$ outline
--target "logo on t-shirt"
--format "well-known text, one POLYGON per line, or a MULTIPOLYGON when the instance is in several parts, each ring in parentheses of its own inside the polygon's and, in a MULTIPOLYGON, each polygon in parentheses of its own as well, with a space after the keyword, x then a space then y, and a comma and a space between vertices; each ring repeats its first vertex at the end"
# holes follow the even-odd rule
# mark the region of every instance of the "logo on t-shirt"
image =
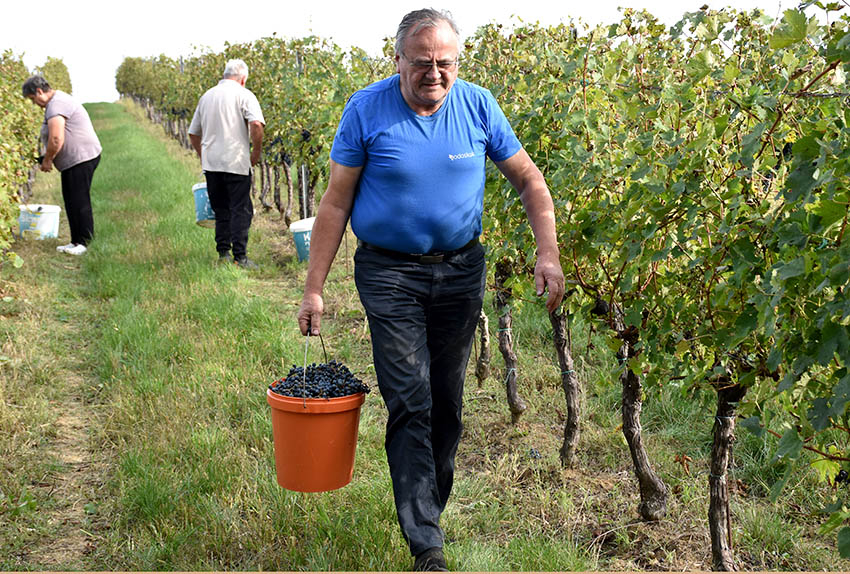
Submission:
POLYGON ((472 152, 466 152, 468 153, 455 154, 457 155, 449 154, 448 158, 452 161, 456 161, 455 160, 471 158, 475 156, 476 155, 472 152))

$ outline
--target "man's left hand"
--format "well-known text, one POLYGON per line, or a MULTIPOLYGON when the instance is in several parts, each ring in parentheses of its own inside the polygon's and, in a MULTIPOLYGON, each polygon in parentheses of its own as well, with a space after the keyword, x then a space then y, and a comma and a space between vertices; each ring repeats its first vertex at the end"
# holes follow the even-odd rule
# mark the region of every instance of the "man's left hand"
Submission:
POLYGON ((44 160, 43 158, 40 168, 40 170, 44 172, 49 172, 52 170, 53 166, 53 161, 50 159, 45 158, 44 160))
POLYGON ((550 260, 543 258, 538 258, 535 268, 535 284, 538 297, 542 296, 544 291, 548 289, 548 295, 546 303, 547 310, 551 313, 555 311, 560 305, 565 292, 565 282, 562 269, 558 260, 550 260))

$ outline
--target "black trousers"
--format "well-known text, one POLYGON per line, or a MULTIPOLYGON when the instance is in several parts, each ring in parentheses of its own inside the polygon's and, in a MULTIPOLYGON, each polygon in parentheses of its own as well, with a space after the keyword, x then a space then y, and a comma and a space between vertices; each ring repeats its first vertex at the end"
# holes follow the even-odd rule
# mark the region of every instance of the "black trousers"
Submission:
POLYGON ((61 172, 61 185, 66 214, 70 229, 71 243, 86 245, 91 241, 94 233, 93 213, 91 204, 90 191, 93 175, 100 161, 100 156, 76 165, 61 172))
POLYGON ((246 258, 249 230, 253 216, 253 207, 250 195, 251 176, 222 172, 205 172, 209 200, 215 215, 215 234, 216 248, 219 254, 223 255, 231 251, 235 260, 246 258))
POLYGON ((360 298, 367 314, 372 339, 373 357, 379 389, 388 409, 385 443, 398 519, 404 536, 414 556, 432 547, 443 547, 443 534, 438 522, 452 490, 455 458, 462 430, 462 399, 465 374, 484 295, 486 272, 483 246, 477 245, 438 263, 407 262, 361 247, 355 252, 355 279, 360 298))

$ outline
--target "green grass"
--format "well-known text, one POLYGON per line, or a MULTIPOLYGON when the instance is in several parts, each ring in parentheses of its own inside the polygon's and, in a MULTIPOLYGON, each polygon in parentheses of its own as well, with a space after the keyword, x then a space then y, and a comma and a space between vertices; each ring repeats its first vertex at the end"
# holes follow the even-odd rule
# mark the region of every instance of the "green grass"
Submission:
MULTIPOLYGON (((67 239, 21 242, 14 247, 27 261, 22 269, 0 269, 0 570, 408 570, 412 563, 397 526, 383 444, 385 411, 377 391, 370 394, 363 408, 353 482, 336 492, 308 494, 285 491, 276 484, 266 386, 304 358, 304 343, 295 322, 305 270, 278 215, 256 212, 248 253, 262 266, 255 273, 217 264, 212 231, 195 226, 191 188, 200 176, 196 158, 167 140, 131 106, 100 104, 89 109, 105 149, 92 190, 97 235, 87 256, 77 259, 54 252, 67 239), (70 396, 86 422, 83 445, 97 463, 87 468, 76 530, 82 532, 86 550, 45 558, 57 532, 51 520, 66 510, 51 483, 71 470, 54 448, 63 437, 57 420, 70 396)), ((495 312, 489 299, 494 374, 480 386, 471 374, 466 391, 464 436, 459 450, 455 490, 443 518, 449 565, 456 570, 709 570, 707 470, 714 410, 713 392, 672 387, 648 391, 643 413, 644 438, 656 469, 671 488, 668 518, 656 524, 642 524, 637 517, 638 492, 620 427, 616 360, 581 317, 572 322, 576 365, 584 390, 582 438, 575 470, 561 469, 558 458, 565 407, 547 318, 541 306, 522 304, 513 320, 522 395, 530 407, 515 426, 510 423, 496 338, 495 312), (681 453, 693 458, 688 472, 673 459, 681 453)), ((818 536, 819 512, 833 494, 802 467, 775 503, 766 496, 780 470, 770 460, 772 439, 758 439, 739 428, 731 479, 741 482, 732 499, 734 547, 743 569, 848 569, 850 563, 838 561, 834 540, 818 536)), ((369 337, 348 265, 341 254, 328 281, 323 337, 327 351, 374 386, 369 337)), ((56 173, 38 178, 36 201, 62 204, 56 173)), ((310 361, 324 360, 320 342, 311 340, 310 361)))

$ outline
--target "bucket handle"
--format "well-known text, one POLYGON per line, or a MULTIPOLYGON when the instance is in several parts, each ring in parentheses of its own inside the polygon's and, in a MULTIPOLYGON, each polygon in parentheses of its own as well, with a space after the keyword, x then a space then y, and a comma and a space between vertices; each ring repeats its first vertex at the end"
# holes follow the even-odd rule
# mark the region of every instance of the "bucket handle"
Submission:
MULTIPOLYGON (((308 350, 309 346, 310 331, 309 326, 307 332, 305 339, 305 347, 304 362, 302 384, 302 392, 303 406, 306 410, 306 385, 307 363, 308 350)), ((328 357, 322 335, 319 332, 319 336, 326 363, 328 362, 328 357)))

